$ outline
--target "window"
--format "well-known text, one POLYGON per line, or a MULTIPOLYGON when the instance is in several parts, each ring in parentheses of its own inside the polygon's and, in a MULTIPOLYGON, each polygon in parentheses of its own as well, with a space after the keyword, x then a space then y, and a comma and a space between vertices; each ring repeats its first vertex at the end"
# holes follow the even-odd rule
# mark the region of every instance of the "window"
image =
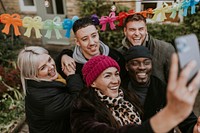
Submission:
POLYGON ((20 8, 22 12, 36 12, 35 0, 19 0, 20 8))

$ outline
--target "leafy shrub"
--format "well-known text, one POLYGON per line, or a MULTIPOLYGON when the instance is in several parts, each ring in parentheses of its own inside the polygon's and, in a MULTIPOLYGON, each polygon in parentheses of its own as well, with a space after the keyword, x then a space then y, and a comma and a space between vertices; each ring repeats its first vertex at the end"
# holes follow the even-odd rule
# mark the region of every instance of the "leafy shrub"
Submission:
MULTIPOLYGON (((112 3, 108 4, 105 0, 101 0, 99 3, 100 0, 89 0, 81 2, 80 7, 80 15, 83 17, 87 16, 91 16, 91 15, 95 14, 100 17, 103 16, 108 16, 110 12, 110 9, 112 5, 112 3)), ((100 32, 100 38, 104 43, 113 48, 117 48, 121 46, 121 42, 124 36, 123 34, 122 27, 118 27, 116 26, 117 29, 112 31, 113 30, 110 30, 108 23, 107 26, 106 31, 104 31, 100 32)), ((116 14, 117 14, 122 11, 128 12, 129 8, 124 6, 118 5, 116 5, 117 10, 116 14)))
MULTIPOLYGON (((19 37, 14 36, 12 32, 8 35, 4 34, 5 33, 0 32, 0 109, 0 132, 10 132, 13 127, 13 125, 17 123, 17 119, 21 118, 24 114, 24 103, 23 101, 24 97, 22 94, 22 89, 20 79, 19 71, 16 67, 16 60, 18 52, 18 50, 22 48, 23 47, 23 43, 19 37)), ((2 30, 3 26, 4 25, 0 24, 0 31, 2 30)))
MULTIPOLYGON (((188 16, 184 17, 184 22, 181 24, 173 25, 175 24, 157 24, 159 23, 148 24, 148 32, 153 36, 158 39, 164 40, 173 44, 174 44, 174 39, 178 36, 191 33, 195 33, 200 41, 200 32, 199 34, 200 28, 200 24, 199 26, 200 20, 200 9, 199 4, 196 9, 197 14, 190 15, 190 11, 188 11, 188 16)), ((108 16, 112 3, 110 4, 106 4, 108 3, 104 0, 100 2, 99 1, 101 0, 88 0, 80 3, 80 10, 81 16, 91 16, 92 14, 96 14, 99 16, 108 16)), ((100 32, 100 37, 103 42, 113 48, 117 48, 121 46, 121 42, 124 36, 123 32, 122 27, 117 27, 117 29, 112 31, 113 30, 109 30, 108 24, 107 27, 106 31, 100 32)), ((117 14, 122 11, 128 12, 126 11, 130 10, 126 7, 122 6, 117 6, 117 14)))

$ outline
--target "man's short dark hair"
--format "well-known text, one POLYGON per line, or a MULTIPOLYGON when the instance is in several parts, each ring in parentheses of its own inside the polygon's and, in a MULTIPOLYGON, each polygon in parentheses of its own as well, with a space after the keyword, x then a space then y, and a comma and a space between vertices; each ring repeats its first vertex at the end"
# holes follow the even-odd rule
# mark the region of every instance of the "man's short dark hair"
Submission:
POLYGON ((146 25, 146 18, 141 14, 136 14, 138 13, 131 15, 130 15, 125 19, 124 23, 124 27, 126 27, 126 25, 128 22, 135 21, 141 21, 145 22, 146 25))
POLYGON ((94 25, 95 27, 95 25, 91 18, 89 17, 83 17, 85 18, 81 18, 75 21, 73 25, 73 32, 75 33, 80 29, 84 28, 90 25, 94 25))

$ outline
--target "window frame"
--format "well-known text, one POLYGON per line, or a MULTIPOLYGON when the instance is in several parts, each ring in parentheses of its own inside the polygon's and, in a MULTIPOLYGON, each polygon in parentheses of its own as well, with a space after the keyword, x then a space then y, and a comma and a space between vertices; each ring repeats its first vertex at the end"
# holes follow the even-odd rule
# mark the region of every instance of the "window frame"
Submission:
MULTIPOLYGON (((24 4, 24 0, 19 0, 20 10, 23 12, 31 12, 36 13, 36 5, 31 6, 27 6, 24 4)), ((35 0, 32 1, 35 3, 35 0)))

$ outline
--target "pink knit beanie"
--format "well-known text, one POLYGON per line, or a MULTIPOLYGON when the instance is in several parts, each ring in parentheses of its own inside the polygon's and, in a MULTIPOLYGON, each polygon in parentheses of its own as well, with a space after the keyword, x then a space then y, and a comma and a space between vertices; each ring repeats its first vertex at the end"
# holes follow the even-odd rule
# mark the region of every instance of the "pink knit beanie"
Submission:
POLYGON ((87 86, 89 87, 96 79, 104 70, 110 67, 116 67, 120 72, 120 68, 118 64, 115 60, 108 56, 102 55, 98 55, 100 56, 95 56, 90 59, 89 61, 84 64, 82 71, 83 77, 85 81, 87 86))

